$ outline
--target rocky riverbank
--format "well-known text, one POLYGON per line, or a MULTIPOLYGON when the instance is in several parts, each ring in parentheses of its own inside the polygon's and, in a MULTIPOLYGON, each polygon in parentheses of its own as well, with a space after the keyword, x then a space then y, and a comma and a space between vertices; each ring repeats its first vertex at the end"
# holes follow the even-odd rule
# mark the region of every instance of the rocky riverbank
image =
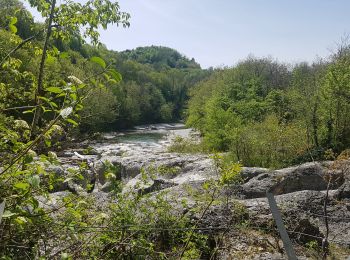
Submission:
MULTIPOLYGON (((263 168, 243 168, 241 172, 242 182, 237 185, 220 190, 220 196, 227 196, 227 205, 211 205, 199 224, 207 234, 223 233, 224 245, 217 253, 219 258, 226 259, 283 259, 281 244, 275 229, 266 196, 266 191, 274 192, 279 207, 282 213, 286 227, 294 241, 296 248, 303 248, 298 251, 300 257, 312 257, 304 250, 305 245, 321 247, 323 238, 328 234, 328 239, 333 246, 344 250, 337 257, 346 259, 346 253, 350 246, 350 160, 345 159, 334 162, 311 162, 279 170, 271 170, 263 168), (246 229, 232 229, 232 220, 237 214, 237 204, 243 213, 239 215, 245 219, 240 221, 246 224, 246 229), (325 201, 327 190, 329 190, 326 211, 328 218, 328 228, 325 224, 325 201)), ((165 190, 177 198, 172 204, 181 211, 190 209, 181 208, 180 201, 185 199, 189 202, 187 206, 194 202, 188 189, 205 194, 202 183, 218 178, 213 160, 207 155, 199 154, 180 154, 167 152, 167 147, 176 134, 191 139, 191 130, 184 129, 182 125, 159 125, 140 127, 125 133, 112 133, 105 135, 101 141, 80 145, 86 148, 67 150, 58 157, 63 166, 51 166, 48 170, 64 177, 67 181, 55 188, 53 196, 59 196, 67 191, 94 196, 103 204, 109 202, 109 193, 113 191, 113 183, 105 174, 111 166, 116 168, 117 177, 123 184, 122 192, 134 191, 143 194, 154 195, 165 190), (86 162, 87 166, 82 172, 83 180, 69 179, 70 173, 69 168, 78 169, 80 162, 86 162)), ((199 218, 194 214, 193 219, 199 218)))

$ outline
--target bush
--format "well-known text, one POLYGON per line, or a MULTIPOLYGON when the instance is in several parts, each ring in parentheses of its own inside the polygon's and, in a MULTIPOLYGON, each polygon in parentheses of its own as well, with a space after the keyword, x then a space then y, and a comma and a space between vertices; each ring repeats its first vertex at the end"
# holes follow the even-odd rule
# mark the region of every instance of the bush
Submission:
POLYGON ((206 151, 206 150, 202 142, 198 142, 193 140, 189 138, 184 138, 180 136, 176 136, 172 141, 171 145, 167 148, 168 152, 185 153, 202 153, 206 151))

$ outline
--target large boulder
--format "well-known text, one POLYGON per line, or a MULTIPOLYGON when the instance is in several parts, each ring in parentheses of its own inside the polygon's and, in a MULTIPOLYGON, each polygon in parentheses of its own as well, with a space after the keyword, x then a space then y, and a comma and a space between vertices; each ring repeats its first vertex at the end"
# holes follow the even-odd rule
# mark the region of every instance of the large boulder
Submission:
POLYGON ((345 182, 345 184, 344 182, 340 188, 339 186, 339 188, 336 192, 336 197, 338 200, 342 200, 346 199, 350 200, 350 182, 345 182))
MULTIPOLYGON (((305 190, 281 195, 275 197, 278 206, 282 214, 284 223, 286 227, 290 232, 291 237, 298 238, 302 243, 313 237, 323 237, 326 232, 326 227, 324 219, 324 203, 326 191, 309 191, 305 190), (309 237, 303 235, 308 233, 309 237)), ((336 191, 332 190, 329 193, 329 198, 327 202, 327 211, 329 226, 329 240, 337 243, 341 243, 350 246, 350 203, 345 203, 339 204, 335 198, 336 191)), ((239 200, 239 202, 245 206, 249 213, 250 218, 253 223, 260 227, 270 227, 273 220, 267 198, 256 198, 254 199, 239 200)))
POLYGON ((147 193, 166 189, 172 186, 197 182, 201 183, 209 178, 218 177, 214 174, 213 161, 206 156, 200 155, 184 155, 180 154, 176 155, 168 153, 163 153, 157 158, 151 157, 143 163, 138 162, 129 158, 124 158, 122 169, 122 180, 126 183, 124 190, 136 189, 143 193, 147 193))
POLYGON ((268 173, 269 171, 270 170, 266 168, 254 167, 242 167, 241 173, 240 173, 243 180, 246 182, 255 177, 261 174, 268 173))
POLYGON ((328 166, 318 162, 313 162, 311 163, 306 163, 298 166, 272 171, 267 171, 261 170, 262 172, 256 176, 251 178, 245 183, 240 186, 240 191, 244 198, 254 198, 265 197, 267 190, 277 195, 289 193, 297 191, 308 190, 316 190, 318 191, 327 189, 327 182, 324 177, 328 166))
POLYGON ((343 200, 345 199, 350 200, 350 159, 338 159, 329 167, 328 174, 332 179, 333 181, 334 182, 340 186, 337 191, 336 194, 336 198, 339 200, 343 200))

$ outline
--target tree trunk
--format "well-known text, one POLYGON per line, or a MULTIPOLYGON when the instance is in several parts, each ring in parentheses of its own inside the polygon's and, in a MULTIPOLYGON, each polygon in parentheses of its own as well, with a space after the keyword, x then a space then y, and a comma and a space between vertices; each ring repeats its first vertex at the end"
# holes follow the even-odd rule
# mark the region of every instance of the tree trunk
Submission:
POLYGON ((319 146, 318 135, 318 123, 317 116, 318 104, 318 100, 316 100, 313 108, 312 117, 313 136, 315 146, 317 147, 319 146))
POLYGON ((43 51, 40 64, 37 87, 35 95, 35 100, 37 107, 35 111, 32 123, 31 130, 31 134, 32 138, 34 136, 38 126, 39 126, 39 118, 40 120, 42 114, 41 101, 39 97, 44 95, 43 81, 44 73, 44 68, 46 59, 46 55, 51 34, 52 30, 52 24, 54 15, 54 11, 56 3, 56 0, 52 0, 51 8, 50 10, 50 14, 47 26, 47 31, 43 48, 43 51))

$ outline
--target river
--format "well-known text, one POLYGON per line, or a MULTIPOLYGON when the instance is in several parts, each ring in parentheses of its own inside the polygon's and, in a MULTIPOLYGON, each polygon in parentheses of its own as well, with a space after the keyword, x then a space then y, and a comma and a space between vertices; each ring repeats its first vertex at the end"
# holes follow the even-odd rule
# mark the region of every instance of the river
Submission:
POLYGON ((160 166, 175 169, 177 173, 170 176, 163 176, 157 173, 150 180, 150 186, 156 180, 170 183, 176 185, 193 181, 201 181, 207 179, 212 173, 212 162, 206 155, 200 154, 185 154, 168 152, 167 149, 176 136, 198 140, 198 134, 191 129, 185 128, 184 124, 175 123, 173 124, 157 124, 138 126, 132 129, 121 132, 112 132, 103 134, 99 140, 79 144, 73 149, 66 150, 60 158, 59 158, 65 169, 70 168, 74 168, 78 170, 79 163, 84 160, 88 162, 92 169, 86 172, 84 177, 88 179, 92 179, 96 176, 97 182, 95 186, 95 191, 99 191, 110 192, 110 183, 105 179, 104 175, 107 163, 116 166, 120 169, 119 177, 126 189, 133 188, 140 181, 142 169, 146 169, 151 166, 156 168, 160 166))
POLYGON ((172 124, 157 124, 138 126, 126 131, 120 132, 105 133, 102 140, 92 145, 92 147, 96 149, 102 155, 107 153, 124 154, 124 156, 134 154, 134 155, 142 153, 158 153, 165 152, 168 147, 176 136, 180 136, 184 138, 189 138, 194 131, 191 129, 185 128, 185 125, 180 123, 174 123, 172 124))

